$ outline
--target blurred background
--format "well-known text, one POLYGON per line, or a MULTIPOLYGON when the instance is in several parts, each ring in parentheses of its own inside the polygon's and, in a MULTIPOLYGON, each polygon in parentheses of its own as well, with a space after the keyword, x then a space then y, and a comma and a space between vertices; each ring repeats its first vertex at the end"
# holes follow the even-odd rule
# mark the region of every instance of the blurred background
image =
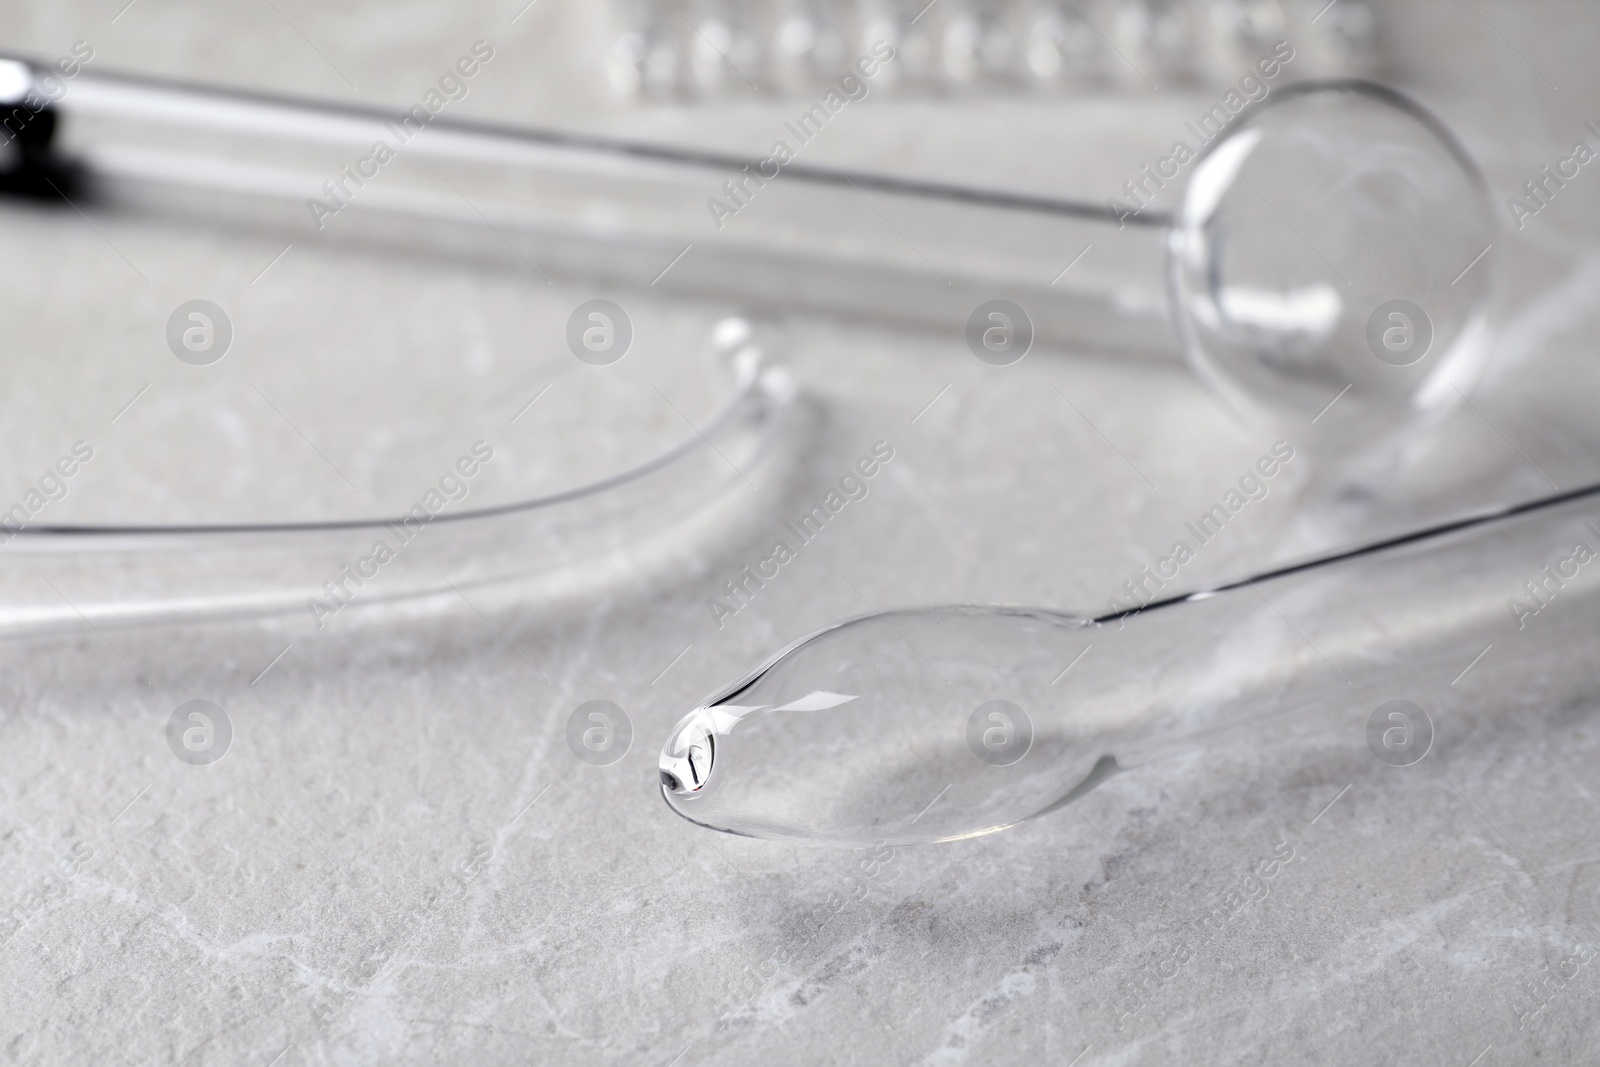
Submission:
POLYGON ((1458 126, 1491 171, 1568 140, 1593 92, 1583 34, 1561 29, 1584 26, 1584 5, 1555 1, 1539 4, 1285 0, 1153 2, 720 3, 616 0, 587 5, 463 3, 446 8, 421 2, 332 8, 286 0, 219 7, 140 1, 122 11, 114 4, 5 4, 5 47, 50 57, 88 39, 105 66, 325 97, 401 105, 465 44, 481 37, 512 58, 474 91, 464 113, 537 125, 610 130, 764 152, 774 116, 790 117, 786 102, 816 94, 874 39, 892 42, 900 58, 873 87, 875 102, 815 151, 826 158, 874 160, 1082 195, 1098 195, 1095 138, 1113 136, 1103 116, 1146 113, 1191 102, 1234 82, 1265 44, 1290 38, 1298 47, 1290 78, 1371 74, 1414 90, 1458 126), (1063 152, 1083 157, 1085 166, 1061 167, 1063 152))

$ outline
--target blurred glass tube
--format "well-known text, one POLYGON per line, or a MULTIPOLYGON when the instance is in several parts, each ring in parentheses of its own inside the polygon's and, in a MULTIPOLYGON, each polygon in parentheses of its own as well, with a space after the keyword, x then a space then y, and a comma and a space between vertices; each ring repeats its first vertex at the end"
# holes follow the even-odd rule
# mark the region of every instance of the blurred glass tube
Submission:
POLYGON ((601 283, 676 291, 747 307, 816 310, 944 331, 963 328, 972 308, 1000 293, 1027 306, 1039 340, 1177 355, 1162 290, 1163 216, 1147 211, 1122 231, 1108 230, 1106 209, 1059 199, 946 186, 888 174, 841 171, 669 147, 437 118, 412 134, 399 113, 291 100, 85 71, 55 107, 61 119, 54 153, 82 165, 88 178, 79 209, 143 213, 281 234, 288 241, 358 240, 435 255, 473 258, 601 283), (393 158, 363 180, 348 175, 379 141, 391 145, 393 158), (345 193, 332 217, 314 205, 330 203, 329 185, 345 193), (1089 268, 1065 270, 1095 244, 1089 268))

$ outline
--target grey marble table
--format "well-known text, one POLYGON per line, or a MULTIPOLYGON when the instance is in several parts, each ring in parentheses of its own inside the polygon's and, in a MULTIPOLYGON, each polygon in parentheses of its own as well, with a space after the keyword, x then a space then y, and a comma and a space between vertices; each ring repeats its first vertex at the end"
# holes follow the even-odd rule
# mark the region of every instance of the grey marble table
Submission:
MULTIPOLYGON (((1178 363, 1044 350, 1003 371, 977 363, 959 338, 863 321, 800 316, 782 336, 804 413, 787 463, 755 508, 662 568, 627 570, 555 601, 501 593, 350 612, 315 631, 303 616, 63 628, 0 640, 0 1057, 19 1063, 1062 1063, 1580 1063, 1600 1047, 1594 962, 1600 883, 1592 648, 1596 608, 1582 583, 1548 610, 1549 645, 1524 640, 1508 617, 1418 661, 1411 689, 1436 709, 1434 750, 1414 767, 1386 766, 1366 744, 1367 703, 1329 706, 1109 780, 1069 809, 979 841, 861 853, 713 835, 671 814, 658 795, 656 751, 682 713, 785 643, 831 621, 888 606, 977 601, 1087 607, 1099 604, 1271 446, 1272 437, 1236 427, 1178 363), (707 601, 877 440, 896 454, 870 488, 736 615, 719 618, 707 601), (195 698, 224 706, 234 731, 225 757, 206 767, 177 760, 165 732, 174 709, 195 698), (572 710, 596 698, 627 710, 633 742, 606 767, 580 762, 565 739, 572 710)), ((233 11, 147 1, 118 15, 103 4, 11 5, 6 46, 48 54, 92 38, 108 63, 395 103, 490 22, 525 50, 504 88, 473 103, 481 112, 739 144, 772 115, 732 110, 718 117, 608 111, 574 59, 541 55, 536 38, 578 15, 543 4, 510 30, 517 5, 354 5, 330 14, 306 4, 233 11), (301 29, 362 87, 344 86, 301 29)), ((1569 212, 1519 239, 1499 361, 1474 398, 1440 429, 1447 495, 1329 500, 1315 479, 1288 480, 1195 564, 1197 585, 1465 505, 1595 479, 1592 222, 1598 194, 1574 188, 1569 212)), ((1483 49, 1524 103, 1464 92, 1467 133, 1504 190, 1567 139, 1565 102, 1521 123, 1536 78, 1484 30, 1439 69, 1483 49)), ((1546 22, 1518 41, 1580 94, 1577 66, 1546 22)), ((871 114, 829 150, 853 160, 886 150, 871 114)), ((1059 162, 1017 149, 1022 180, 1043 182, 1059 162)), ((547 299, 562 308, 592 295, 583 283, 559 280, 547 299)), ((84 391, 114 408, 131 394, 119 379, 84 391)), ((315 434, 338 418, 310 397, 301 410, 315 434)), ((947 172, 974 176, 973 163, 948 147, 947 172)), ((303 321, 338 321, 333 293, 303 321)))

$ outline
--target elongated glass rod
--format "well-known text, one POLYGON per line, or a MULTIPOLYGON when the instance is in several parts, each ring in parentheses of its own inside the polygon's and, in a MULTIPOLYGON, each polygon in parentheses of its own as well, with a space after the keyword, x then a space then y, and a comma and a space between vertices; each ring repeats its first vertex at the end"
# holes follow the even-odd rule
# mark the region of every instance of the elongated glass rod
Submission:
POLYGON ((1119 771, 1226 743, 1244 745, 1294 715, 1346 716, 1386 763, 1427 754, 1406 749, 1430 715, 1421 705, 1492 645, 1495 662, 1477 666, 1480 681, 1499 664, 1518 663, 1541 678, 1565 677, 1592 688, 1593 635, 1600 611, 1595 589, 1600 553, 1600 484, 1496 513, 1478 516, 1098 618, 1043 609, 960 605, 886 612, 838 623, 796 642, 692 711, 672 730, 659 758, 662 794, 673 811, 702 826, 734 834, 851 846, 944 842, 988 834, 1060 809, 1119 771))

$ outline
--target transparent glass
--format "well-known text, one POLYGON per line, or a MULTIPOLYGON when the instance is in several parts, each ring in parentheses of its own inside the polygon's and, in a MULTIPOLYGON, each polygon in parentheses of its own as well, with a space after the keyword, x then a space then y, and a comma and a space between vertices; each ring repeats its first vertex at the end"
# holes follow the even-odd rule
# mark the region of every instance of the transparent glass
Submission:
MULTIPOLYGON (((0 304, 8 373, 0 388, 0 465, 14 474, 0 501, 0 629, 245 612, 306 612, 322 626, 347 603, 386 604, 517 581, 522 597, 546 602, 675 565, 758 512, 763 475, 785 460, 795 392, 775 324, 730 315, 726 302, 686 301, 542 272, 504 216, 535 197, 526 159, 447 143, 397 159, 331 217, 313 218, 306 203, 385 132, 384 122, 363 112, 237 97, 84 72, 48 80, 50 106, 22 125, 21 149, 0 162, 0 245, 10 261, 0 304)), ((0 61, 0 97, 32 77, 0 61)))
POLYGON ((45 469, 74 435, 98 449, 88 480, 7 538, 5 626, 193 611, 275 610, 305 603, 395 524, 460 451, 481 438, 512 456, 395 569, 380 595, 395 598, 539 573, 567 585, 642 546, 718 514, 757 514, 754 498, 728 503, 773 451, 793 389, 766 345, 721 352, 707 337, 728 311, 820 308, 969 329, 968 312, 999 292, 1022 294, 1034 336, 1123 349, 1171 344, 1172 326, 1148 311, 1163 301, 1193 364, 1230 400, 1295 424, 1338 465, 1362 445, 1398 440, 1465 391, 1480 360, 1490 257, 1462 265, 1487 228, 1481 178, 1441 124, 1405 96, 1359 82, 1287 87, 1232 121, 1191 166, 1176 215, 793 162, 728 226, 707 220, 707 197, 761 162, 678 147, 436 118, 412 132, 404 115, 87 71, 46 82, 20 60, 0 60, 11 81, 49 97, 22 150, 0 162, 11 198, 0 215, 7 255, 31 268, 6 301, 14 373, 0 397, 8 459, 20 470, 45 469), (605 293, 634 310, 637 355, 599 368, 566 351, 574 306, 605 293), (197 299, 231 311, 234 354, 199 366, 177 349, 172 317, 197 299), (1426 308, 1432 340, 1417 360, 1384 359, 1371 348, 1369 319, 1400 297, 1426 308), (938 248, 882 240, 880 194, 934 221, 938 248), (1060 291, 1060 259, 1086 233, 1106 244, 1060 291), (68 351, 55 324, 88 311, 90 348, 68 351), (395 157, 359 178, 378 141, 398 143, 395 157), (94 277, 92 294, 63 282, 94 277))
MULTIPOLYGON (((1179 345, 1198 373, 1244 413, 1292 425, 1298 439, 1340 458, 1352 447, 1387 443, 1449 407, 1469 389, 1487 350, 1486 308, 1493 285, 1492 209, 1482 173, 1441 121, 1405 94, 1373 83, 1345 80, 1291 83, 1240 113, 1183 128, 1199 157, 1164 158, 1135 178, 1143 197, 1173 182, 1183 190, 1176 212, 1056 197, 789 161, 774 175, 763 160, 676 146, 436 118, 328 223, 390 244, 446 222, 454 246, 485 223, 494 250, 538 271, 786 310, 814 308, 965 329, 969 311, 999 294, 1015 300, 1031 318, 1030 336, 1127 351, 1179 345), (890 242, 878 196, 896 201, 895 225, 919 236, 890 242), (1092 243, 1096 253, 1079 271, 1060 268, 1092 243)), ((305 204, 354 152, 393 134, 399 115, 85 71, 61 99, 61 151, 144 207, 171 206, 147 195, 153 188, 182 189, 185 212, 205 215, 207 189, 249 196, 260 213, 306 236, 305 204)))
POLYGON ((1494 237, 1486 185, 1470 157, 1436 118, 1399 93, 1368 82, 1292 86, 1211 145, 1197 165, 1171 229, 1169 269, 1177 324, 1192 364, 1218 392, 1256 418, 1267 418, 1327 456, 1379 451, 1421 431, 1469 390, 1488 354, 1487 310, 1492 283, 1494 237))
POLYGON ((851 846, 945 842, 991 833, 1062 808, 1112 775, 1155 760, 1248 739, 1249 732, 1278 729, 1289 716, 1355 714, 1381 759, 1396 762, 1424 756, 1425 707, 1492 643, 1499 664, 1540 656, 1572 677, 1572 656, 1588 656, 1600 603, 1590 571, 1600 552, 1596 486, 1549 501, 1462 522, 1146 606, 1143 610, 1098 618, 1043 609, 961 606, 883 612, 835 624, 790 646, 686 716, 671 733, 659 758, 663 797, 674 811, 699 825, 734 834, 851 846))

